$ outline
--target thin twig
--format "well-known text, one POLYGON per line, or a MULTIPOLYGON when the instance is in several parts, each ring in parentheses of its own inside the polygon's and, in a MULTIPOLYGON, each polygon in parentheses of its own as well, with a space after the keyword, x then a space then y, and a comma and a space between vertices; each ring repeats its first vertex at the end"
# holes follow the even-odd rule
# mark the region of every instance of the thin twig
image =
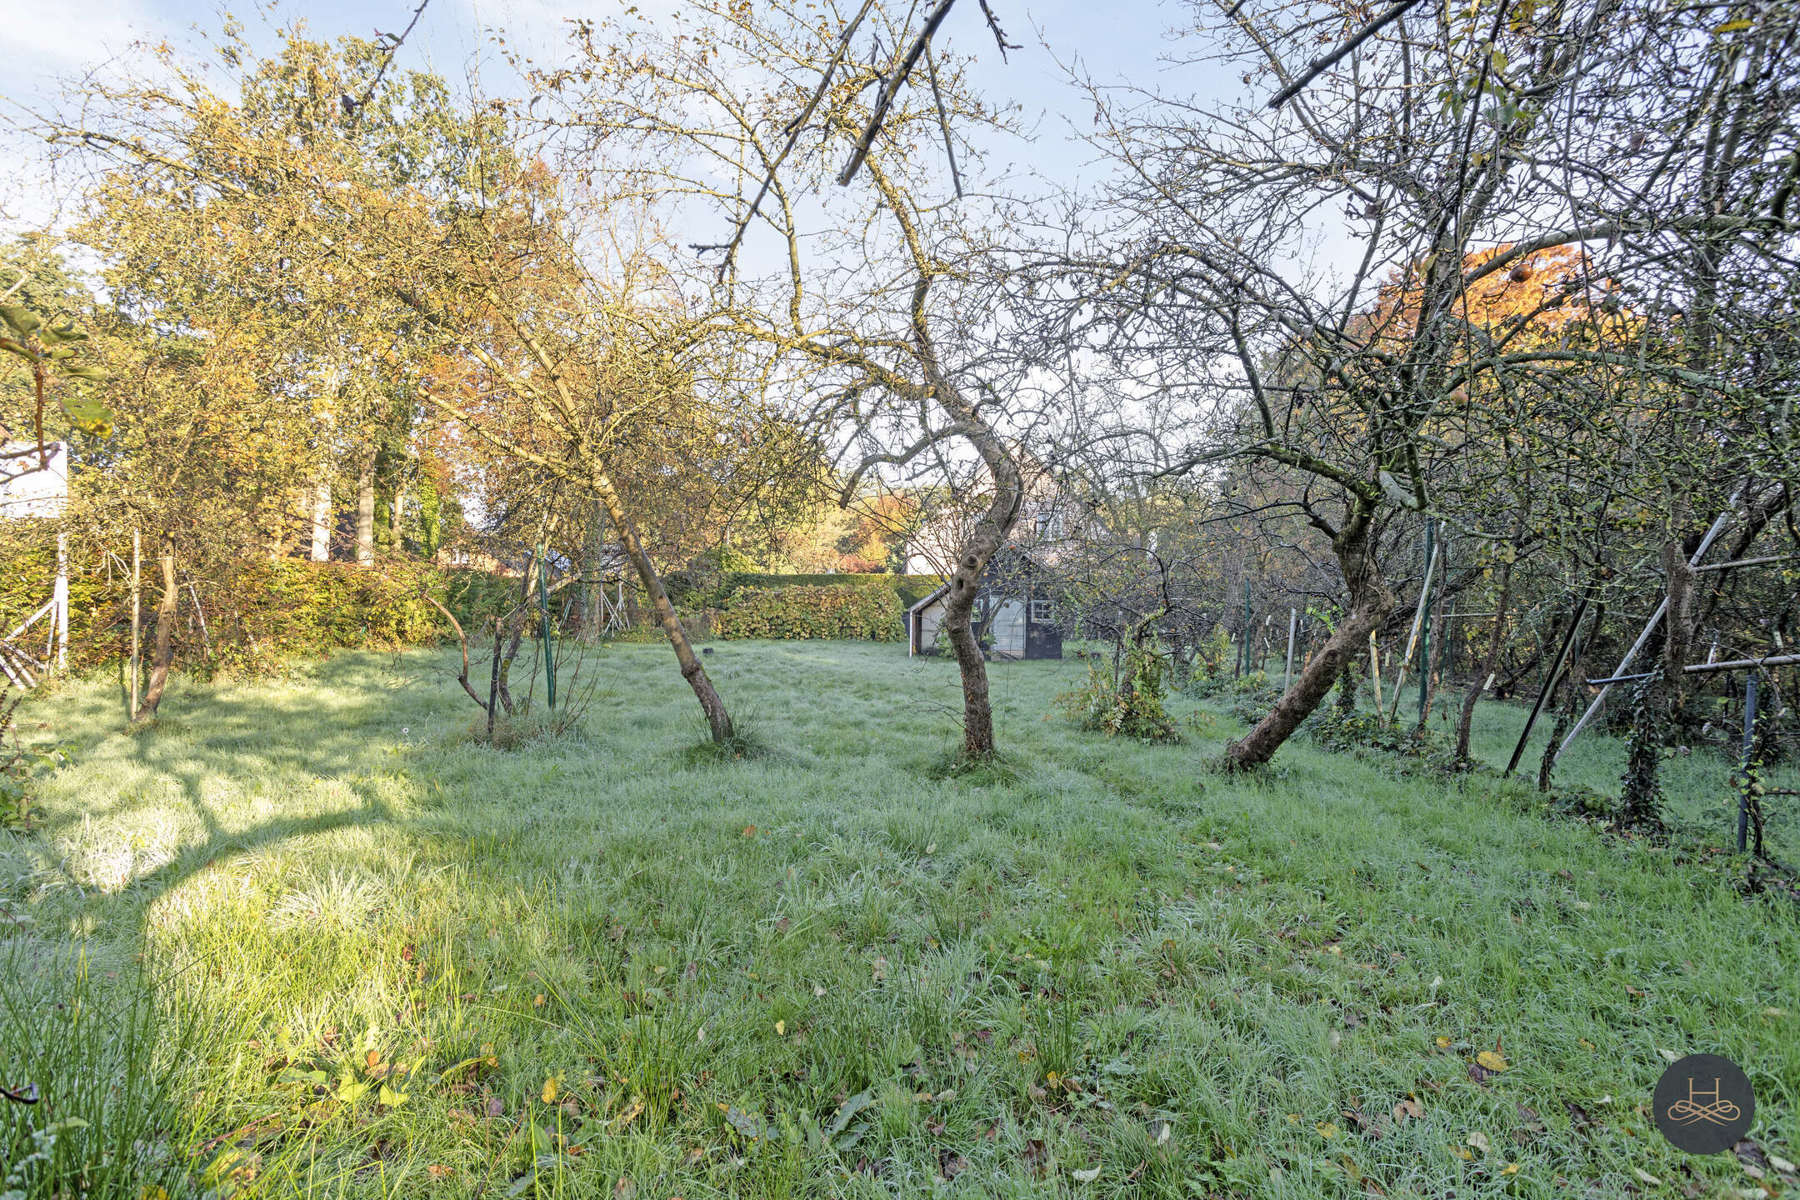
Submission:
POLYGON ((936 104, 937 112, 956 195, 959 200, 963 197, 963 190, 956 162, 951 133, 944 104, 935 69, 934 56, 927 42, 925 54, 928 76, 936 104))
POLYGON ((874 0, 865 0, 863 6, 844 30, 818 85, 803 110, 788 127, 788 139, 769 168, 748 211, 736 224, 732 238, 722 246, 694 245, 693 249, 704 251, 723 248, 724 256, 717 269, 717 279, 722 281, 732 262, 736 251, 773 184, 778 170, 794 147, 827 89, 849 46, 854 33, 874 4, 874 0))
POLYGON ((837 181, 840 186, 847 186, 861 166, 882 126, 893 100, 922 56, 931 38, 950 12, 956 0, 938 0, 926 18, 922 30, 901 59, 880 93, 869 119, 837 181))
POLYGON ((1415 5, 1419 0, 1399 0, 1329 54, 1313 60, 1302 74, 1279 91, 1269 102, 1268 108, 1276 109, 1303 90, 1317 77, 1357 49, 1360 45, 1415 5))
POLYGON ((378 32, 378 38, 388 39, 386 57, 360 98, 354 100, 346 94, 340 98, 347 112, 358 119, 362 110, 372 99, 395 56, 422 16, 431 0, 420 0, 408 24, 398 37, 378 32))

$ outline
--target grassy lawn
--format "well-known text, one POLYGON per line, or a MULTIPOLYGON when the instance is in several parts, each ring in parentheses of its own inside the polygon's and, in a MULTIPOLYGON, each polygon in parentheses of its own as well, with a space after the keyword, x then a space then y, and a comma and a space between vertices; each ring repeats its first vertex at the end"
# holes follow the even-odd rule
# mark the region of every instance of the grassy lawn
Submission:
MULTIPOLYGON (((1296 741, 1265 777, 1233 780, 1203 767, 1239 723, 1184 699, 1172 708, 1198 724, 1183 747, 1143 747, 1077 731, 1051 704, 1082 672, 1077 662, 999 664, 992 670, 1007 770, 960 776, 945 771, 958 699, 954 668, 884 644, 720 643, 707 665, 767 753, 732 762, 696 750, 703 726, 663 646, 612 646, 585 729, 506 752, 470 742, 474 711, 433 654, 341 656, 276 684, 176 687, 155 730, 126 732, 110 682, 75 683, 23 710, 26 735, 74 742, 73 762, 46 781, 37 830, 0 841, 0 1084, 40 1083, 50 1098, 34 1109, 5 1104, 0 1150, 22 1153, 21 1122, 85 1116, 58 1153, 107 1145, 143 1179, 177 1165, 252 1195, 389 1196, 1366 1196, 1734 1195, 1757 1184, 1735 1157, 1685 1158, 1649 1126, 1648 1098, 1668 1055, 1709 1050, 1737 1060, 1758 1089, 1754 1138, 1770 1156, 1800 1159, 1800 909, 1787 899, 1739 894, 1740 862, 1729 855, 1728 765, 1700 754, 1671 763, 1673 847, 1626 843, 1540 811, 1530 790, 1481 777, 1451 785, 1296 741), (1498 1046, 1508 1066, 1478 1079, 1475 1055, 1498 1046)), ((1595 737, 1564 775, 1614 793, 1623 749, 1595 737)), ((1523 714, 1488 705, 1479 747, 1502 762, 1523 714)), ((1797 845, 1790 814, 1774 830, 1785 852, 1797 845)))

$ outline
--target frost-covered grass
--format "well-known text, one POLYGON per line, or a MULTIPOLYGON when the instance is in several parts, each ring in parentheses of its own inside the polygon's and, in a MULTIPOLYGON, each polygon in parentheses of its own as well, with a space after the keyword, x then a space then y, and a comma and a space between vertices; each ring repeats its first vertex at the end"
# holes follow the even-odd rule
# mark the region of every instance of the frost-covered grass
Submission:
MULTIPOLYGON (((342 656, 274 683, 174 687, 157 727, 128 732, 108 682, 72 683, 24 710, 25 735, 74 743, 72 763, 43 782, 38 828, 0 841, 0 1084, 41 1083, 43 1105, 1 1105, 0 1149, 17 1158, 23 1130, 72 1114, 91 1124, 62 1134, 60 1163, 110 1154, 120 1181, 156 1169, 172 1197, 183 1183, 269 1196, 1133 1196, 1729 1195, 1756 1185, 1734 1158, 1685 1159, 1650 1128, 1646 1106, 1667 1053, 1722 1052, 1746 1067, 1759 1093, 1754 1139, 1774 1157, 1800 1159, 1800 921, 1792 900, 1741 896, 1729 836, 1727 763, 1700 753, 1671 764, 1673 846, 1622 842, 1541 810, 1529 789, 1483 777, 1449 783, 1296 741, 1265 776, 1230 779, 1205 768, 1238 725, 1219 710, 1177 699, 1188 744, 1145 747, 1077 731, 1051 704, 1081 676, 1078 662, 998 664, 992 671, 1005 764, 969 774, 948 769, 958 695, 951 663, 907 660, 899 646, 838 643, 721 643, 707 662, 761 751, 734 761, 695 751, 704 731, 665 647, 610 646, 602 658, 603 691, 580 732, 497 751, 468 738, 476 713, 431 654, 342 656), (1509 1066, 1478 1081, 1469 1065, 1497 1044, 1509 1066)), ((1594 738, 1565 766, 1567 779, 1614 792, 1623 749, 1594 738)), ((1488 705, 1477 746, 1502 761, 1523 714, 1488 705)))

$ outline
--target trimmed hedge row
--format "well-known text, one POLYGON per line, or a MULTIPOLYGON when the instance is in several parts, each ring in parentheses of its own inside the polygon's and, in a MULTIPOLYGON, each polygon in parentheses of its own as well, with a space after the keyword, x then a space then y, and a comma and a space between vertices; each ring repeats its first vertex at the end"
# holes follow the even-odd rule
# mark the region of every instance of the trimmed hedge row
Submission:
POLYGON ((229 638, 219 666, 257 669, 283 659, 302 657, 334 649, 393 649, 436 642, 453 636, 441 613, 420 594, 426 592, 446 605, 470 632, 488 615, 505 611, 517 601, 518 580, 479 571, 443 568, 404 559, 388 559, 371 568, 343 562, 318 563, 288 559, 247 563, 226 600, 235 603, 222 615, 234 619, 242 636, 229 638))
MULTIPOLYGON (((206 673, 241 674, 269 670, 285 660, 342 648, 387 649, 435 642, 451 635, 441 613, 419 595, 422 588, 447 605, 468 628, 515 603, 519 581, 479 571, 448 569, 406 559, 385 559, 372 569, 349 563, 259 559, 235 563, 223 578, 198 578, 190 590, 184 569, 176 635, 177 665, 206 673)), ((129 573, 104 555, 72 548, 69 564, 70 664, 79 670, 119 660, 129 651, 129 573)), ((0 635, 13 628, 50 597, 55 572, 54 537, 36 529, 9 529, 1 540, 9 569, 0 575, 0 635)), ((146 645, 153 630, 161 583, 154 558, 146 557, 142 576, 141 609, 146 645)), ((35 626, 25 643, 30 653, 42 655, 48 622, 35 626)))
POLYGON ((935 575, 917 575, 878 573, 792 574, 733 572, 726 574, 717 592, 718 601, 724 602, 743 589, 780 589, 796 587, 830 587, 860 589, 886 589, 896 594, 903 608, 911 606, 942 584, 942 577, 935 575))
POLYGON ((728 638, 899 640, 903 635, 901 602, 892 588, 803 585, 774 588, 744 588, 734 592, 712 622, 716 636, 728 638))
MULTIPOLYGON (((471 569, 447 569, 409 559, 382 559, 373 569, 345 562, 316 563, 300 559, 252 560, 233 564, 225 578, 198 579, 190 591, 185 570, 176 638, 177 666, 207 674, 251 674, 277 669, 285 661, 342 649, 389 649, 440 642, 452 636, 442 614, 419 594, 424 590, 450 608, 473 638, 487 616, 508 610, 517 600, 519 580, 471 569)), ((785 575, 742 572, 726 575, 714 603, 687 607, 683 617, 698 638, 844 639, 891 641, 903 638, 903 610, 940 585, 939 577, 880 574, 785 575)), ((129 646, 129 582, 126 573, 100 553, 73 549, 70 557, 71 665, 85 669, 121 659, 129 646)), ((0 634, 13 627, 49 597, 55 562, 54 541, 35 528, 2 539, 10 570, 0 574, 0 634)), ((154 624, 160 585, 153 558, 144 563, 142 605, 146 643, 154 624)), ((32 631, 33 652, 42 651, 48 625, 32 631)), ((661 637, 652 625, 644 634, 661 637)))

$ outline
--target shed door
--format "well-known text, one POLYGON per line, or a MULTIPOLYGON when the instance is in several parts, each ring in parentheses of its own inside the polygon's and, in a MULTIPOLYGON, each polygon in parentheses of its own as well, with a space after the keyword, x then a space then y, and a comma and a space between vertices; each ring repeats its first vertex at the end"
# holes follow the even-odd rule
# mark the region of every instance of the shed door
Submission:
POLYGON ((1013 657, 1023 657, 1026 646, 1026 605, 1020 600, 1006 600, 999 606, 992 624, 992 636, 995 654, 1013 657))

